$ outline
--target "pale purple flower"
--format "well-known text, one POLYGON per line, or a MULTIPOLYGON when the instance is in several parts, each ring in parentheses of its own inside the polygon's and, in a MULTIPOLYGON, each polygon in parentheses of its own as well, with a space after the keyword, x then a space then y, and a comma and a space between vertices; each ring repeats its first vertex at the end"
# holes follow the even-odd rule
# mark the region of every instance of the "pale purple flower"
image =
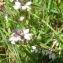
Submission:
POLYGON ((21 8, 21 3, 17 1, 16 1, 14 6, 13 6, 15 10, 17 10, 21 8))
POLYGON ((18 2, 22 2, 22 0, 18 0, 18 2))
POLYGON ((20 34, 21 32, 21 30, 12 30, 12 32, 16 34, 20 34))
POLYGON ((15 42, 20 41, 21 41, 21 40, 20 36, 13 36, 9 38, 9 42, 10 40, 12 44, 15 44, 15 42))

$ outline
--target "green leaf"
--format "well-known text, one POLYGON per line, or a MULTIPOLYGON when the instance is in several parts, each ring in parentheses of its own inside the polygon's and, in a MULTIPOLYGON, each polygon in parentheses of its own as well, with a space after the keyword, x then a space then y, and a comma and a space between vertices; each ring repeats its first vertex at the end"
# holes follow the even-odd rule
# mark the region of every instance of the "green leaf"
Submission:
POLYGON ((61 2, 59 8, 62 9, 63 9, 63 2, 61 2))

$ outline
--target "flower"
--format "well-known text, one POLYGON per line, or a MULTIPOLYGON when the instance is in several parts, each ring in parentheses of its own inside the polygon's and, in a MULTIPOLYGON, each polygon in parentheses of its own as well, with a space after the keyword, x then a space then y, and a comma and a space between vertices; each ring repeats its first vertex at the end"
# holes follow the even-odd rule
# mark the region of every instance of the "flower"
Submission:
POLYGON ((13 2, 15 0, 10 0, 10 2, 13 2))
POLYGON ((39 53, 38 49, 34 46, 31 46, 32 50, 30 51, 37 53, 38 52, 39 53))
POLYGON ((24 30, 24 31, 23 35, 24 33, 24 38, 28 40, 30 40, 32 38, 32 34, 30 32, 29 34, 29 29, 24 30))
POLYGON ((55 54, 53 53, 51 54, 49 54, 49 59, 55 59, 55 54))
POLYGON ((30 1, 25 4, 28 6, 32 4, 33 3, 30 1))
POLYGON ((43 56, 44 54, 49 55, 49 59, 55 59, 55 55, 52 51, 48 50, 43 50, 45 49, 42 50, 43 56))
POLYGON ((30 6, 32 2, 30 1, 28 2, 23 6, 22 7, 23 10, 27 9, 28 10, 32 9, 28 6, 30 6))
POLYGON ((20 36, 13 36, 9 38, 9 42, 10 40, 12 44, 15 44, 15 42, 20 41, 21 41, 21 40, 20 36))
POLYGON ((22 0, 17 0, 20 2, 22 2, 22 0))
POLYGON ((16 34, 20 34, 21 32, 21 30, 12 30, 12 32, 16 34))
POLYGON ((25 39, 30 40, 31 39, 31 35, 33 34, 25 34, 24 37, 25 39))
POLYGON ((16 1, 14 6, 13 6, 15 10, 17 10, 21 8, 21 3, 17 1, 16 1))
POLYGON ((22 32, 21 30, 12 30, 13 34, 11 34, 11 38, 10 36, 9 41, 11 41, 12 44, 15 44, 15 42, 20 41, 24 43, 25 38, 26 40, 30 40, 32 38, 32 34, 30 32, 29 34, 29 29, 27 29, 22 32))
POLYGON ((34 46, 31 47, 33 48, 31 49, 36 50, 36 47, 34 46))
POLYGON ((18 19, 21 21, 25 20, 24 19, 24 17, 22 16, 18 19))
POLYGON ((24 34, 25 34, 29 33, 29 29, 25 29, 27 30, 24 30, 24 34))
POLYGON ((23 6, 22 7, 23 10, 27 9, 28 6, 25 5, 23 6))

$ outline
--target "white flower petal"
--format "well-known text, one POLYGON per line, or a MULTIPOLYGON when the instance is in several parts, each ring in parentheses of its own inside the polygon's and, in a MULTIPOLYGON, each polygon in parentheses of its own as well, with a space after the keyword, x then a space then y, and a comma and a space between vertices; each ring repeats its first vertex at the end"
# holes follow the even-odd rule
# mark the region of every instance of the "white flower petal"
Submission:
POLYGON ((33 3, 30 1, 25 4, 28 6, 32 4, 33 3))
POLYGON ((30 51, 37 53, 38 52, 39 53, 38 49, 34 46, 30 47, 33 49, 30 51))
POLYGON ((22 21, 24 20, 24 17, 22 15, 19 20, 22 21))
POLYGON ((15 1, 15 5, 19 5, 20 7, 21 3, 17 1, 16 3, 15 1))
POLYGON ((12 44, 15 44, 15 41, 11 41, 12 44))
POLYGON ((10 0, 10 2, 13 2, 15 0, 10 0))
POLYGON ((22 10, 26 10, 28 6, 24 5, 23 7, 22 5, 22 10))
POLYGON ((12 36, 14 37, 10 37, 9 40, 9 42, 10 40, 12 44, 13 44, 18 41, 22 41, 21 40, 20 36, 12 36))
POLYGON ((15 10, 20 9, 20 6, 15 5, 13 6, 15 10))
POLYGON ((32 49, 35 50, 37 48, 34 46, 32 46, 32 49))
POLYGON ((25 39, 30 40, 32 38, 27 34, 25 34, 24 37, 25 39))
POLYGON ((15 2, 15 5, 13 6, 15 10, 22 8, 21 7, 21 3, 19 2, 15 2))
POLYGON ((27 30, 24 30, 24 34, 25 34, 29 33, 29 29, 25 29, 27 30))

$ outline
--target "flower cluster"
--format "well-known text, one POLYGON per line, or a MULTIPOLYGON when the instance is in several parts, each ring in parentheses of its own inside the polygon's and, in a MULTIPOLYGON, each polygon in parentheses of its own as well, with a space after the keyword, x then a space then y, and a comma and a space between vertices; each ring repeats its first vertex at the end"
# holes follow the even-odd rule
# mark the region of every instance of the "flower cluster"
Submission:
POLYGON ((49 55, 49 59, 55 59, 55 55, 52 51, 48 50, 44 50, 43 48, 42 52, 44 56, 45 53, 45 55, 49 55))
MULTIPOLYGON (((16 1, 13 7, 16 11, 17 10, 21 8, 23 9, 21 10, 27 10, 25 9, 30 10, 31 9, 30 6, 32 3, 31 1, 27 2, 26 4, 22 6, 20 1, 16 1)), ((10 2, 13 2, 13 0, 10 0, 10 2)))
POLYGON ((27 40, 31 40, 32 39, 32 35, 33 34, 29 33, 29 29, 25 29, 27 30, 23 30, 23 32, 19 30, 12 30, 13 33, 9 39, 9 41, 13 44, 15 44, 15 42, 20 41, 24 42, 22 41, 27 40))

